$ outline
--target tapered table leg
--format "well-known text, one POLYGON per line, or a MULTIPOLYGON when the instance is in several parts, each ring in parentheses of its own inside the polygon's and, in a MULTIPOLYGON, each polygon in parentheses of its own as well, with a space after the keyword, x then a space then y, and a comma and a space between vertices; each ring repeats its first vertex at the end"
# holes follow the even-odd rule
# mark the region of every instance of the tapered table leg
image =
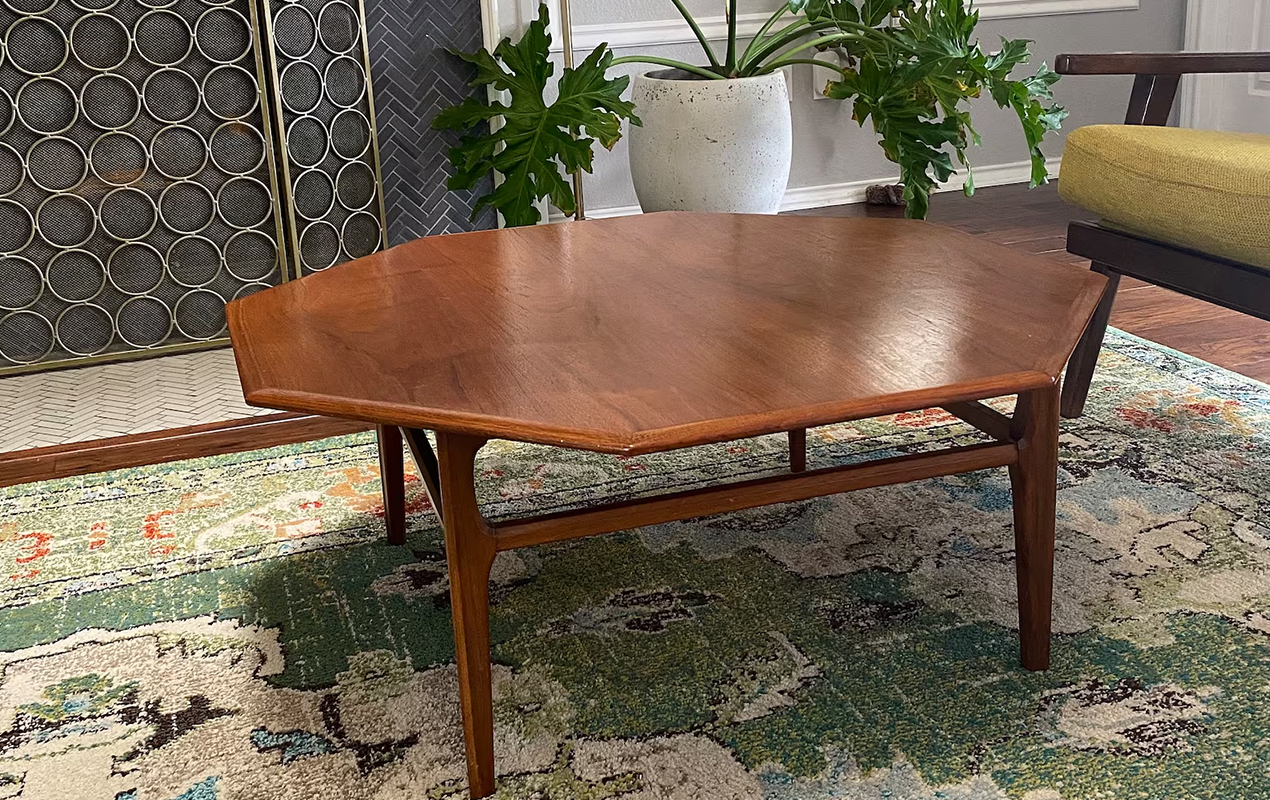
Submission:
POLYGON ((404 461, 402 435, 400 429, 394 426, 377 425, 378 451, 388 540, 391 544, 402 545, 406 540, 404 461))
POLYGON ((1011 433, 1019 445, 1019 462, 1010 468, 1014 502, 1014 516, 1021 651, 1021 664, 1028 670, 1044 670, 1049 668, 1058 458, 1059 386, 1054 386, 1019 395, 1011 433))
POLYGON ((802 472, 806 470, 806 429, 797 429, 788 431, 790 467, 792 472, 802 472))
POLYGON ((465 740, 470 795, 472 799, 487 797, 494 792, 493 718, 490 655, 488 583, 495 552, 495 544, 490 528, 480 513, 476 500, 474 482, 474 459, 485 440, 461 435, 437 433, 440 487, 445 509, 443 520, 445 534, 460 694, 465 740))

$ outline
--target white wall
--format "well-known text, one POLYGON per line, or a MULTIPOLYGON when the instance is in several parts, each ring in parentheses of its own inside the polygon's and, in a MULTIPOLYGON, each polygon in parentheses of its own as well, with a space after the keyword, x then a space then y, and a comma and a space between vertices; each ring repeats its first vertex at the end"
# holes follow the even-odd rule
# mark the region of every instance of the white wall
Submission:
MULTIPOLYGON (((981 9, 980 38, 991 50, 1000 37, 1033 39, 1034 62, 1051 61, 1060 52, 1153 51, 1181 50, 1184 38, 1185 0, 980 0, 975 4, 981 9)), ((885 160, 870 128, 861 129, 850 119, 847 105, 816 98, 811 66, 793 68, 794 128, 794 160, 786 206, 803 207, 857 201, 865 184, 893 179, 898 170, 885 160)), ((620 47, 617 54, 649 53, 702 62, 699 45, 688 43, 670 0, 571 0, 578 49, 593 46, 596 40, 641 44, 620 47), (683 42, 659 45, 642 42, 676 40, 683 42)), ((1027 151, 1015 117, 985 99, 975 105, 975 120, 985 145, 969 152, 979 186, 1026 179, 1027 151)), ((1056 86, 1057 98, 1071 111, 1066 130, 1087 124, 1122 121, 1132 79, 1113 77, 1067 77, 1056 86)), ((591 216, 628 212, 637 202, 631 185, 624 143, 612 152, 599 152, 595 174, 586 176, 587 206, 591 216)), ((537 6, 533 0, 500 0, 499 27, 506 34, 537 6)), ((688 7, 702 20, 721 17, 725 0, 688 0, 688 7)), ((778 0, 741 0, 742 17, 778 7, 778 0)), ((1050 140, 1045 152, 1054 159, 1062 155, 1062 136, 1050 140)))

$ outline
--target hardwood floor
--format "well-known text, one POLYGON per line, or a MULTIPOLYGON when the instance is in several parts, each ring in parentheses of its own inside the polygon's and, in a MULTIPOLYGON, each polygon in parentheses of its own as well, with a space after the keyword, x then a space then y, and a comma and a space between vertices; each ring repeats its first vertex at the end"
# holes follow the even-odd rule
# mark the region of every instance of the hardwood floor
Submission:
MULTIPOLYGON (((1270 323, 1131 279, 1123 278, 1111 319, 1113 326, 1264 382, 1270 382, 1270 323)), ((1009 186, 980 189, 972 199, 955 192, 939 194, 932 198, 930 221, 950 226, 1026 252, 1046 256, 1059 261, 1087 266, 1088 261, 1065 252, 1066 227, 1071 220, 1096 217, 1061 201, 1054 184, 1029 191, 1023 186, 1009 186)), ((902 216, 902 210, 858 204, 797 212, 804 214, 850 217, 867 216, 902 216)))

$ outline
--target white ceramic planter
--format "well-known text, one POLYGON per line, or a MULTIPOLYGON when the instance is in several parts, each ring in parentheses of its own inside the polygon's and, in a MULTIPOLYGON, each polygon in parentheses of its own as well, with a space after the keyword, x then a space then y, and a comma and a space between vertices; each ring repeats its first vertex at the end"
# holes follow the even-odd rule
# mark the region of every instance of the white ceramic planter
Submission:
POLYGON ((775 213, 779 210, 788 182, 792 155, 792 126, 788 88, 782 71, 757 77, 728 80, 694 79, 690 74, 677 70, 660 70, 636 77, 633 84, 633 101, 644 126, 632 126, 629 135, 630 162, 636 192, 644 212, 679 210, 712 212, 775 213))

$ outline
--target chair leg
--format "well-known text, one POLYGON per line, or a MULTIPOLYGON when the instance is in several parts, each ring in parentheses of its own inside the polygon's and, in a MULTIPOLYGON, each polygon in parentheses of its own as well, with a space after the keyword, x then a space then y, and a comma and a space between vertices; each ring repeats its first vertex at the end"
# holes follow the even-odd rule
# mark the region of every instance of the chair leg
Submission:
POLYGON ((1094 262, 1091 268, 1095 271, 1104 274, 1108 279, 1107 288, 1085 332, 1076 348, 1070 361, 1062 388, 1061 409, 1063 418, 1074 419, 1082 415, 1098 357, 1102 346, 1121 276, 1100 262, 1094 262))
POLYGON ((379 458, 388 542, 395 545, 403 545, 406 541, 405 486, 403 443, 400 429, 394 426, 378 425, 377 432, 379 458))

